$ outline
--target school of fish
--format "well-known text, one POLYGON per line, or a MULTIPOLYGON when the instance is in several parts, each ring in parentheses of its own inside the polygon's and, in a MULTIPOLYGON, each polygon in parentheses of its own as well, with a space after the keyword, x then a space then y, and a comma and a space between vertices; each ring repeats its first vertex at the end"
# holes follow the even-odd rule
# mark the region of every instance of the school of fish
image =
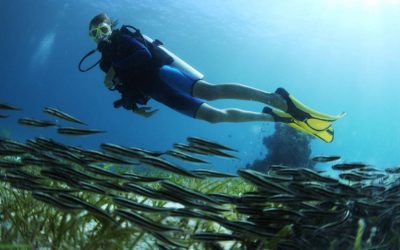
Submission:
MULTIPOLYGON (((364 224, 362 239, 363 249, 400 249, 400 239, 398 235, 400 228, 400 166, 381 170, 361 162, 341 162, 331 165, 331 171, 337 171, 339 178, 334 178, 325 173, 306 168, 297 168, 280 165, 265 166, 265 172, 261 173, 250 169, 239 169, 236 175, 211 170, 212 166, 204 157, 220 157, 236 159, 235 150, 214 141, 196 137, 188 137, 186 144, 176 142, 170 150, 159 152, 109 143, 100 144, 101 151, 66 145, 45 137, 38 137, 22 142, 6 139, 0 139, 0 181, 10 187, 31 193, 32 197, 62 211, 85 210, 99 218, 106 226, 118 227, 126 221, 155 237, 160 249, 185 249, 184 239, 206 243, 214 249, 220 249, 218 243, 228 241, 240 242, 240 249, 353 249, 357 230, 361 220, 364 224), (255 191, 238 194, 204 193, 173 182, 167 178, 128 172, 114 172, 103 168, 104 163, 133 167, 146 167, 194 179, 217 178, 237 178, 256 187, 255 191), (178 226, 152 220, 148 214, 161 213, 169 217, 188 218, 213 222, 227 230, 223 233, 209 231, 199 232, 186 232, 178 226), (115 208, 111 210, 93 205, 79 196, 80 192, 89 192, 110 197, 115 208), (179 208, 150 206, 127 198, 125 194, 133 194, 150 199, 169 201, 180 204, 179 208), (241 213, 245 219, 239 221, 229 220, 229 213, 241 213), (185 162, 207 167, 193 170, 182 167, 185 162), (49 185, 50 181, 64 184, 62 188, 49 185), (158 189, 148 187, 146 183, 159 183, 158 189)), ((105 131, 65 127, 58 129, 60 134, 77 135, 86 135, 105 131)), ((57 123, 29 118, 22 118, 17 122, 25 126, 52 127, 57 123)), ((85 123, 57 109, 45 108, 45 112, 61 119, 85 125, 85 123)), ((340 160, 340 156, 316 156, 311 159, 317 163, 326 164, 340 160)), ((0 104, 0 109, 17 111, 21 109, 5 104, 0 104)))

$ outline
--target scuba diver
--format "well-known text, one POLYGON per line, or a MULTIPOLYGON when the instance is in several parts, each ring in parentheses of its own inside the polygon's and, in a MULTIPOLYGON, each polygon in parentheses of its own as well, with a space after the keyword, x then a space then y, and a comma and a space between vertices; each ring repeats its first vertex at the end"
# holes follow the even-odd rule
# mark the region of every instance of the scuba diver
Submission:
POLYGON ((232 83, 213 84, 203 80, 203 75, 165 48, 159 40, 153 40, 144 35, 137 29, 131 26, 123 25, 120 29, 116 28, 117 23, 110 19, 106 14, 102 13, 94 17, 89 23, 89 36, 97 43, 97 49, 93 50, 83 57, 79 64, 79 70, 85 72, 100 64, 100 69, 106 73, 104 84, 108 89, 120 91, 121 98, 113 103, 115 108, 122 107, 146 118, 155 114, 158 110, 145 106, 149 100, 153 99, 185 115, 212 123, 262 121, 284 123, 296 129, 321 139, 326 142, 331 142, 334 136, 334 132, 331 126, 333 122, 345 115, 345 112, 335 116, 319 113, 307 107, 282 88, 278 88, 275 92, 271 93, 240 84, 232 83), (221 109, 213 107, 205 102, 219 99, 232 99, 254 101, 268 105, 260 112, 256 112, 232 108, 221 109), (97 50, 101 53, 102 57, 97 63, 86 69, 81 68, 82 62, 97 50))

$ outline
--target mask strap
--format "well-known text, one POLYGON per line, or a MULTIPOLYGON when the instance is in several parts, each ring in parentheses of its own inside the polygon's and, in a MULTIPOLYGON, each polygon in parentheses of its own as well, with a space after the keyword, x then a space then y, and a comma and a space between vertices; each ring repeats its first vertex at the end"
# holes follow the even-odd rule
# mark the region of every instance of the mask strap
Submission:
POLYGON ((95 49, 93 50, 88 53, 81 59, 79 63, 78 68, 80 72, 86 72, 92 69, 99 64, 102 59, 100 59, 93 65, 85 69, 82 69, 81 65, 85 59, 97 51, 97 49, 95 49))

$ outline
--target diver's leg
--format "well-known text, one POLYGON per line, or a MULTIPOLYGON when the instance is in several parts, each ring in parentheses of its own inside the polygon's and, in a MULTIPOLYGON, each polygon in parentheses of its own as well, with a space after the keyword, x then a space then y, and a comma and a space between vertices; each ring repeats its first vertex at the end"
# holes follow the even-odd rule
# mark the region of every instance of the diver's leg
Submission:
POLYGON ((279 95, 275 93, 271 93, 267 92, 244 85, 235 83, 212 84, 202 80, 200 80, 193 84, 192 96, 211 101, 219 99, 234 99, 254 101, 260 102, 274 107, 284 111, 288 110, 287 109, 286 101, 279 95))
POLYGON ((254 112, 231 108, 227 109, 218 109, 211 106, 205 103, 203 103, 199 108, 195 116, 193 116, 197 119, 203 120, 211 123, 232 122, 236 123, 239 122, 262 121, 274 121, 273 117, 270 114, 254 112))

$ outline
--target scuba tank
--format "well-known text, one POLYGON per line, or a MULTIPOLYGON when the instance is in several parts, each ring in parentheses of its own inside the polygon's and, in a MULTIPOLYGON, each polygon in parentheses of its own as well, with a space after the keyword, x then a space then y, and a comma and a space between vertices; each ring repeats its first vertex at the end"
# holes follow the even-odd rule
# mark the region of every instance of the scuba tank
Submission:
POLYGON ((170 57, 173 59, 171 63, 168 64, 178 69, 183 73, 188 76, 192 79, 203 79, 204 75, 190 65, 179 57, 163 46, 163 45, 158 39, 154 40, 149 37, 145 35, 143 35, 144 39, 150 44, 154 44, 165 53, 170 57))

